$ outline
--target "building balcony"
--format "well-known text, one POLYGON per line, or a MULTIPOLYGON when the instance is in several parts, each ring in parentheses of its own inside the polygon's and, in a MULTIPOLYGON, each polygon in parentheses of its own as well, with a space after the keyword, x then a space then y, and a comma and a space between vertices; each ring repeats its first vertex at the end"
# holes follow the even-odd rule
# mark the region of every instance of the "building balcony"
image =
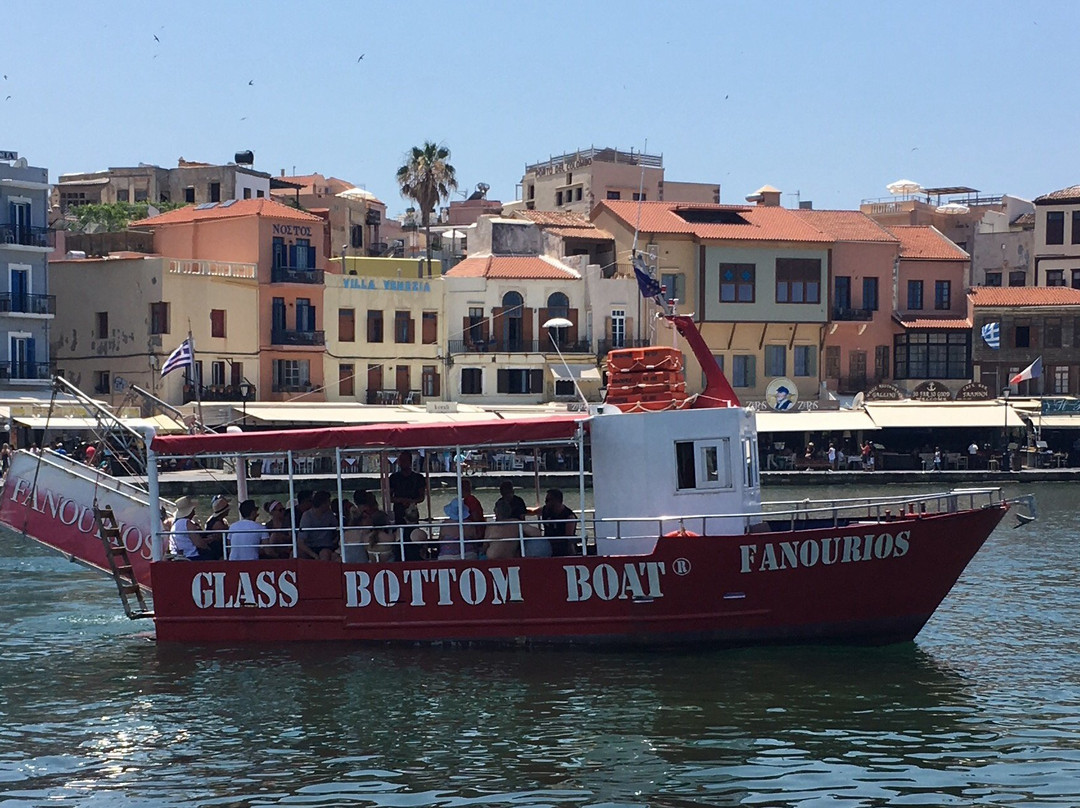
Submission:
POLYGON ((382 257, 389 249, 389 245, 385 242, 370 243, 367 249, 367 255, 370 257, 382 257))
POLYGON ((277 329, 273 329, 271 335, 271 344, 279 345, 321 346, 325 345, 325 331, 308 331, 277 329))
MULTIPOLYGON (((252 385, 246 398, 241 393, 238 386, 230 385, 203 385, 199 391, 199 398, 204 402, 228 401, 233 402, 253 401, 257 399, 257 389, 252 385)), ((187 403, 196 400, 195 385, 185 384, 183 390, 183 402, 187 403)))
POLYGON ((55 295, 0 293, 0 313, 15 315, 23 314, 38 315, 55 315, 55 295))
MULTIPOLYGON (((527 341, 523 340, 481 339, 479 340, 449 340, 449 352, 453 354, 474 353, 557 353, 550 339, 527 341)), ((575 342, 559 342, 559 349, 565 354, 591 353, 591 346, 588 340, 579 340, 575 342)))
POLYGON ((53 249, 55 242, 54 229, 10 224, 2 224, 0 228, 0 246, 14 246, 49 249, 53 249))
POLYGON ((283 383, 275 382, 272 386, 272 393, 278 393, 294 394, 303 393, 309 393, 322 388, 316 388, 310 381, 291 384, 293 383, 283 383))
POLYGON ((169 259, 168 264, 168 272, 172 274, 193 275, 257 281, 257 265, 253 263, 230 262, 188 259, 169 259))
POLYGON ((0 380, 11 381, 47 381, 52 378, 53 366, 47 362, 7 361, 0 363, 0 380))
POLYGON ((597 341, 597 357, 598 361, 603 359, 612 350, 628 348, 632 348, 649 347, 652 343, 648 340, 641 340, 629 339, 615 340, 605 339, 597 341))
POLYGON ((312 268, 303 268, 278 265, 271 269, 271 283, 324 284, 324 271, 312 268))
POLYGON ((831 319, 834 321, 859 321, 866 322, 872 320, 875 312, 873 309, 866 309, 834 306, 832 310, 832 315, 831 319))
POLYGON ((366 403, 372 405, 395 405, 408 404, 418 405, 423 403, 421 391, 417 390, 400 391, 395 389, 385 390, 368 390, 366 396, 366 403))

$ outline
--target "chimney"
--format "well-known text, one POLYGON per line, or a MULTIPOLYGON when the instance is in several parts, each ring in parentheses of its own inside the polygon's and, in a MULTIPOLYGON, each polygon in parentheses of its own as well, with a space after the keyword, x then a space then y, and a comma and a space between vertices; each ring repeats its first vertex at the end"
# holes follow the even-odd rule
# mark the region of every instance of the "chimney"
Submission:
POLYGON ((774 207, 779 207, 781 203, 781 191, 770 185, 764 185, 752 194, 746 197, 747 202, 752 202, 759 206, 774 207))

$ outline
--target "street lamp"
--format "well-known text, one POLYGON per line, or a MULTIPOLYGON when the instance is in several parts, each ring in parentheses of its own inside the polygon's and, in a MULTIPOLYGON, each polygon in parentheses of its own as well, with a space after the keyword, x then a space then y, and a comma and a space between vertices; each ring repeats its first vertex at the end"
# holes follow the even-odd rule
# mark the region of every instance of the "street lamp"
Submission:
POLYGON ((1001 467, 1003 471, 1010 471, 1010 462, 1008 444, 1008 403, 1011 391, 1010 387, 1003 388, 1002 394, 1004 406, 1004 437, 1001 467))
POLYGON ((254 387, 251 383, 245 380, 238 385, 238 389, 242 400, 242 417, 243 425, 246 426, 246 403, 248 399, 253 391, 254 387))
POLYGON ((557 317, 546 320, 543 324, 543 327, 548 329, 548 334, 564 368, 568 374, 578 396, 582 403, 588 408, 588 403, 581 390, 574 375, 570 370, 562 354, 553 329, 570 328, 574 325, 569 319, 562 317, 557 317))

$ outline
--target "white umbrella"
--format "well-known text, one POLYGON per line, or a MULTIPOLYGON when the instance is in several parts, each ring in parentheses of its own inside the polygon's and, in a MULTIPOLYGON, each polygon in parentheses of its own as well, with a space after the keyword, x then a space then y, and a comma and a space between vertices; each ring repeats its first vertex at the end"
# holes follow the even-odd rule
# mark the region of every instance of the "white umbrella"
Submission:
POLYGON ((969 213, 971 209, 967 206, 956 202, 951 202, 937 207, 936 212, 949 215, 957 215, 969 213))
POLYGON ((905 179, 901 179, 887 185, 886 188, 892 195, 910 195, 919 193, 923 190, 921 185, 917 182, 905 179))

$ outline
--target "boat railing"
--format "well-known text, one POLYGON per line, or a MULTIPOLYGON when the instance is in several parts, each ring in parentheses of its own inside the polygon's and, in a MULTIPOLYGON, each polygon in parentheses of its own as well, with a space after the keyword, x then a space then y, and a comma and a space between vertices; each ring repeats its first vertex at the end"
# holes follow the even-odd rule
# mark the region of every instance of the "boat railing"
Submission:
MULTIPOLYGON (((123 479, 113 476, 106 470, 94 467, 68 456, 47 448, 37 452, 19 449, 19 453, 31 455, 35 461, 54 467, 83 480, 91 485, 115 491, 149 508, 149 496, 146 489, 128 480, 139 480, 137 477, 123 479)), ((163 504, 168 505, 168 502, 163 500, 163 504)))

